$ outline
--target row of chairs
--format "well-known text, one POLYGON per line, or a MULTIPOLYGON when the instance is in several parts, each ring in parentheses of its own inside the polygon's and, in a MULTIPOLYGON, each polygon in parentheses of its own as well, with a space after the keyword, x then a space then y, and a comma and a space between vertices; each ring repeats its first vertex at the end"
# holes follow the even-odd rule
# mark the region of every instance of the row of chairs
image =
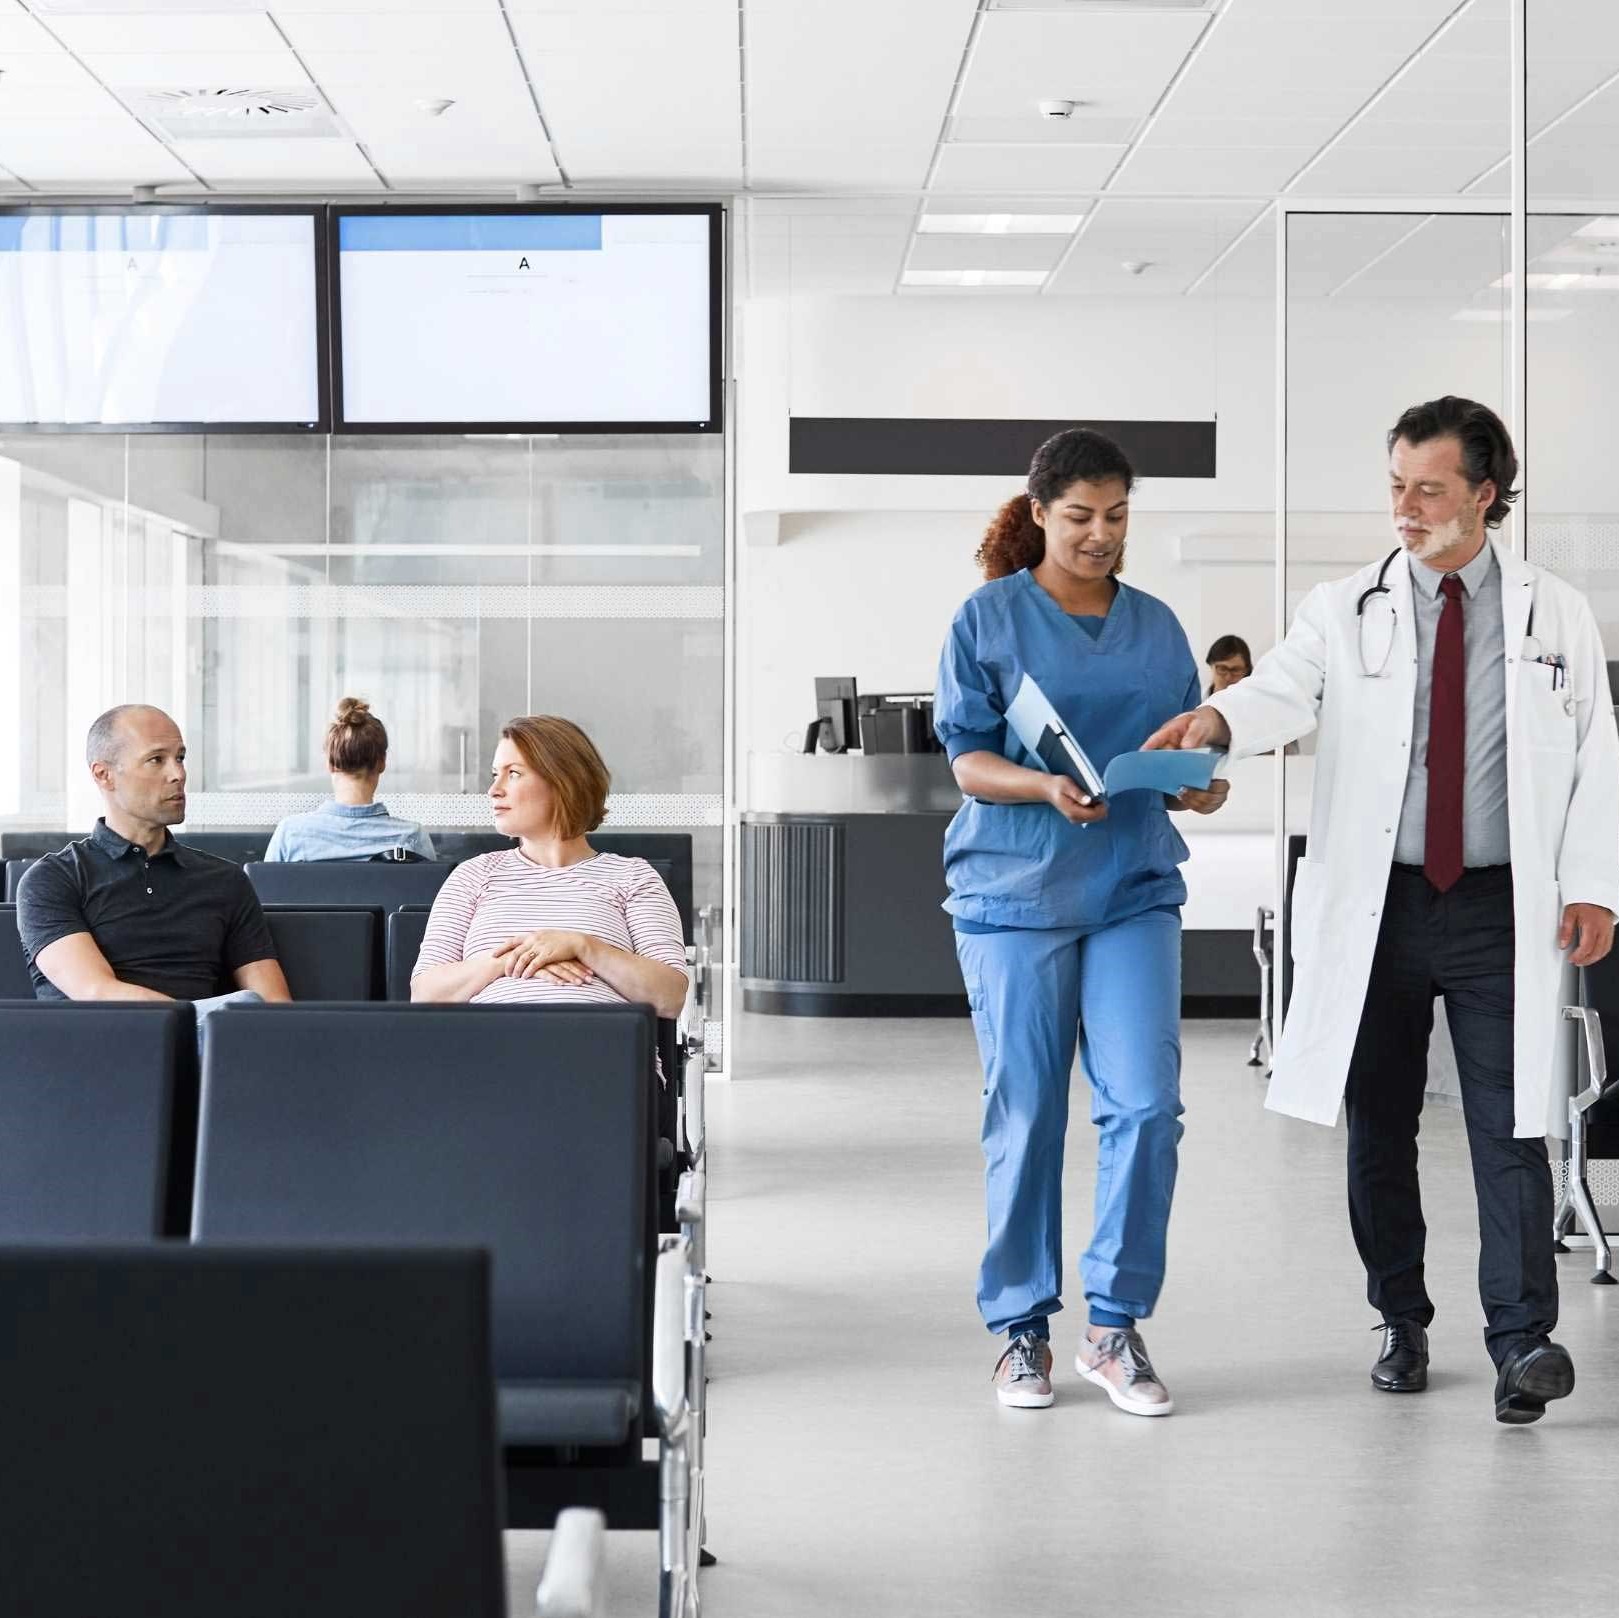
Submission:
MULTIPOLYGON (((66 1006, 35 1002, 0 1004, 0 1243, 99 1244, 185 1236, 207 1248, 480 1248, 490 1255, 490 1336, 508 1527, 548 1527, 562 1506, 593 1505, 616 1526, 659 1528, 663 1613, 685 1615, 695 1601, 695 1571, 701 1557, 705 1178, 701 1135, 688 1143, 696 1166, 681 1178, 676 1233, 657 1232, 654 1021, 649 1007, 448 1007, 375 1004, 228 1008, 207 1023, 199 1071, 191 1006, 66 1006), (642 1437, 656 1437, 660 1458, 643 1460, 642 1437)), ((376 1377, 388 1377, 393 1329, 375 1336, 376 1377)), ((426 1308, 408 1329, 433 1330, 426 1308)))
MULTIPOLYGON (((189 846, 239 864, 262 860, 272 837, 269 829, 246 828, 228 831, 185 831, 178 839, 189 846)), ((454 865, 474 856, 513 846, 513 840, 490 830, 432 830, 436 861, 454 865)), ((59 849, 68 841, 86 834, 52 830, 0 832, 0 861, 25 860, 59 849)))

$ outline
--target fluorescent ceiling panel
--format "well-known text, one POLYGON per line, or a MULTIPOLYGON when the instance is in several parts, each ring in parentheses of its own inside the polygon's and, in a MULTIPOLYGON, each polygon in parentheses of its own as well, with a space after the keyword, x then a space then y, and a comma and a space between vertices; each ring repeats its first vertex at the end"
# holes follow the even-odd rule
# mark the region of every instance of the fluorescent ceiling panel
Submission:
POLYGON ((902 285, 914 287, 946 287, 955 289, 986 288, 1035 288, 1043 284, 1046 278, 1044 271, 948 269, 944 270, 907 270, 902 277, 902 285))
POLYGON ((1069 235, 1078 226, 1084 215, 1071 215, 1016 213, 954 214, 949 213, 928 213, 917 223, 919 234, 980 235, 1069 235))
POLYGON ((994 269, 1051 271, 1067 245, 1067 238, 1048 236, 927 236, 918 238, 912 245, 907 263, 910 269, 994 269))

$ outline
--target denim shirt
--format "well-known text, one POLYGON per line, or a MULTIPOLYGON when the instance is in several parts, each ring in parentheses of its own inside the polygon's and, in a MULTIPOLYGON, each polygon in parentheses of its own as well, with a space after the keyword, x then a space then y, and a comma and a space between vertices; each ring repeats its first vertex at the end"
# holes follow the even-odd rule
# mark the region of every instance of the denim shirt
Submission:
POLYGON ((331 800, 314 811, 285 817, 274 831, 264 857, 266 861, 308 862, 321 861, 363 861, 400 847, 431 861, 436 856, 429 834, 418 823, 392 816, 381 802, 364 805, 343 805, 331 800))

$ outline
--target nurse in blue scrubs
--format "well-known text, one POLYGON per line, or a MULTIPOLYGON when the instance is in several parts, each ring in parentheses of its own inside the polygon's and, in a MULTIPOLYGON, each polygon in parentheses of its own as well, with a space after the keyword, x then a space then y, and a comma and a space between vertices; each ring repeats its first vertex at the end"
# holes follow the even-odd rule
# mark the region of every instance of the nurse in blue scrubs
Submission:
POLYGON ((1128 1413, 1158 1417, 1174 1409, 1137 1329, 1160 1294, 1180 1135, 1180 914, 1186 846, 1167 815, 1171 807, 1211 813, 1226 799, 1226 782, 1171 800, 1140 790, 1103 803, 1030 761, 1004 719, 1025 672, 1033 677, 1098 768, 1201 700, 1198 667, 1178 620, 1164 603, 1121 582, 1133 472, 1119 446, 1096 432, 1073 428, 1044 443, 1032 462, 1027 493, 1002 508, 977 555, 988 582, 961 605, 943 650, 935 698, 935 725, 966 799, 945 836, 945 868, 958 951, 984 1071, 982 1141, 986 1164, 988 1238, 977 1293, 985 1326, 1007 1339, 994 1376, 998 1399, 1015 1408, 1051 1405, 1050 1317, 1062 1307, 1061 1186, 1070 1076, 1077 1044, 1100 1134, 1093 1237, 1079 1265, 1089 1318, 1076 1350, 1076 1370, 1128 1413))

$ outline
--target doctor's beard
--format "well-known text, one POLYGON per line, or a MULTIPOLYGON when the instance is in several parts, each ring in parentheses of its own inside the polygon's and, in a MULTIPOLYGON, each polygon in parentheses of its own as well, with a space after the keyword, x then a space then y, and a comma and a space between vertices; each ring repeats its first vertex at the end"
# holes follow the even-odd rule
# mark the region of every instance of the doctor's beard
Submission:
POLYGON ((1409 536, 1397 530, 1397 537, 1412 558, 1419 561, 1426 561, 1452 550, 1470 545, 1476 533, 1476 523, 1469 519, 1468 513, 1462 513, 1447 523, 1433 527, 1420 536, 1409 536))

